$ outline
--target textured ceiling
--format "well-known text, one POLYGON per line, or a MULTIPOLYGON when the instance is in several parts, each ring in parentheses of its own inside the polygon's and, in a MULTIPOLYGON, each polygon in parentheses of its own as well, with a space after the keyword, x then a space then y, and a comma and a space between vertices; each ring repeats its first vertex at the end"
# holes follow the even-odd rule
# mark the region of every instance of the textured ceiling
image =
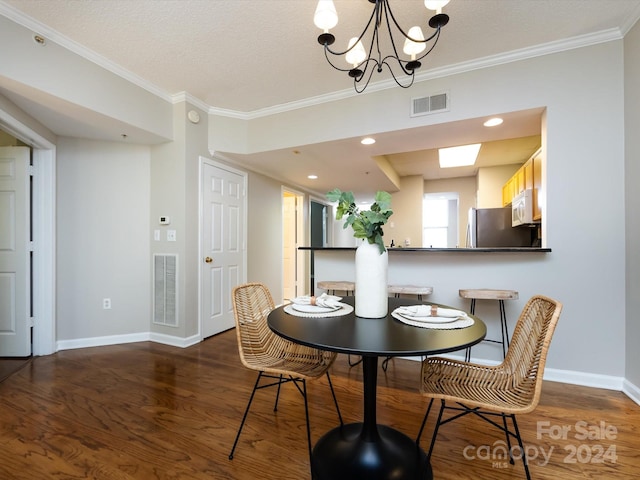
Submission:
MULTIPOLYGON (((275 107, 306 101, 320 101, 326 96, 353 90, 349 77, 328 67, 316 38, 320 32, 313 24, 315 0, 0 0, 0 14, 26 25, 54 41, 109 68, 128 73, 127 78, 167 97, 185 91, 216 111, 228 111, 238 114, 259 114, 275 107)), ((421 76, 455 67, 466 69, 489 62, 498 63, 596 42, 598 38, 621 38, 640 16, 640 0, 452 0, 444 9, 451 19, 434 51, 423 62, 421 76)), ((294 172, 294 165, 314 165, 328 172, 335 168, 328 159, 347 154, 365 185, 386 186, 384 177, 375 167, 375 156, 384 155, 403 174, 423 174, 427 179, 447 176, 416 159, 432 158, 434 145, 424 145, 420 140, 431 135, 412 131, 381 135, 376 145, 368 150, 338 142, 303 146, 278 152, 264 152, 235 159, 251 167, 259 164, 264 172, 310 189, 323 187, 304 183, 309 170, 294 172)), ((0 91, 58 134, 100 138, 101 118, 94 122, 82 121, 86 111, 27 93, 5 81, 0 83, 0 91)), ((372 8, 368 0, 334 0, 340 20, 333 32, 338 46, 346 43, 348 38, 363 28, 372 8)), ((502 138, 525 137, 520 147, 497 148, 515 158, 514 152, 530 149, 531 136, 539 135, 540 111, 524 112, 515 124, 523 127, 502 138)), ((390 0, 401 26, 416 24, 415 18, 428 19, 422 0, 390 0)), ((445 128, 451 145, 471 137, 477 127, 466 121, 445 128)), ((374 77, 372 82, 389 79, 387 73, 374 77)), ((482 138, 486 142, 500 139, 482 138)))
MULTIPOLYGON (((8 4, 70 40, 100 55, 170 94, 185 91, 213 107, 243 112, 248 112, 352 88, 349 78, 327 67, 322 51, 316 39, 320 31, 312 24, 316 0, 3 0, 8 4)), ((639 1, 632 0, 452 0, 444 9, 451 18, 442 35, 442 41, 423 64, 424 71, 610 29, 629 28, 628 23, 638 18, 639 1)), ((334 0, 340 21, 332 32, 336 35, 336 45, 346 45, 348 39, 365 25, 372 8, 368 0, 334 0)), ((418 18, 426 20, 429 16, 421 0, 392 0, 391 5, 401 25, 413 25, 418 18)))

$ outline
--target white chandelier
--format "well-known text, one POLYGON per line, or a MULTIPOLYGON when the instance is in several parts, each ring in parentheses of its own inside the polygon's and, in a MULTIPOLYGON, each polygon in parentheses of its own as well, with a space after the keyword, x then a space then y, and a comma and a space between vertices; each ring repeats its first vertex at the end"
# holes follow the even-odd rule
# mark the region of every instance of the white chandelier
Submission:
POLYGON ((352 38, 348 43, 347 49, 343 51, 334 51, 330 47, 335 41, 335 36, 328 31, 338 23, 338 17, 333 0, 319 0, 314 17, 314 24, 324 32, 318 36, 318 42, 324 46, 325 57, 331 66, 337 70, 345 72, 354 79, 354 87, 357 93, 363 92, 369 84, 374 71, 383 72, 383 65, 388 68, 395 82, 402 88, 408 88, 413 84, 415 77, 415 70, 421 67, 420 60, 427 56, 437 44, 441 29, 449 22, 449 16, 442 13, 442 9, 450 0, 424 0, 425 8, 436 11, 427 24, 436 31, 425 40, 422 30, 419 26, 413 26, 407 32, 397 23, 389 4, 389 0, 367 0, 375 5, 370 18, 360 35, 352 38), (407 59, 401 58, 396 47, 392 25, 404 38, 403 51, 407 59), (392 51, 384 55, 381 51, 380 30, 382 30, 392 51), (332 57, 343 57, 350 67, 346 68, 341 67, 332 62, 332 57), (368 52, 364 48, 363 39, 373 24, 368 52))

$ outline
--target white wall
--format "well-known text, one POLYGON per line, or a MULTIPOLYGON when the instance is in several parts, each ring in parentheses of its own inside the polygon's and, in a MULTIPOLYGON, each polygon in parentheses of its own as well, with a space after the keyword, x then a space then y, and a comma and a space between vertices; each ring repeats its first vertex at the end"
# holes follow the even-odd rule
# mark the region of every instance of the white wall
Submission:
POLYGON ((544 293, 563 301, 565 307, 549 356, 550 368, 622 377, 625 369, 625 315, 624 190, 624 146, 623 47, 622 40, 436 79, 415 85, 408 91, 383 91, 252 121, 250 150, 277 148, 411 127, 419 124, 440 123, 524 109, 547 107, 542 145, 548 155, 545 168, 548 208, 544 211, 543 228, 546 233, 546 245, 554 252, 540 257, 480 257, 443 258, 424 266, 424 273, 435 274, 442 286, 438 291, 439 298, 456 299, 458 288, 484 287, 517 288, 523 297, 535 293, 544 293), (410 119, 405 108, 411 97, 445 90, 451 93, 451 110, 445 113, 410 119), (607 318, 593 312, 599 303, 607 304, 607 318), (325 129, 318 131, 317 125, 322 118, 332 118, 325 129), (606 121, 593 112, 607 112, 606 121), (450 264, 457 264, 453 278, 450 264), (576 210, 576 204, 586 205, 576 210))
MULTIPOLYGON (((548 158, 545 168, 548 208, 544 211, 543 228, 547 232, 546 243, 554 252, 538 257, 431 257, 420 278, 434 278, 439 299, 454 301, 458 288, 475 286, 517 288, 523 297, 540 292, 557 298, 566 304, 550 351, 549 367, 612 376, 625 376, 625 365, 635 383, 640 383, 639 358, 627 353, 640 339, 637 323, 630 313, 638 309, 639 262, 637 240, 640 230, 636 215, 640 202, 632 191, 638 180, 638 77, 638 25, 624 42, 616 41, 417 83, 410 89, 387 90, 248 121, 210 116, 209 147, 215 150, 253 152, 471 118, 524 109, 546 107, 546 129, 542 142, 548 158), (450 112, 414 118, 407 116, 411 98, 448 90, 452 99, 450 112), (627 122, 626 165, 625 160, 625 99, 627 122), (606 306, 606 316, 597 313, 601 305, 606 306), (452 266, 465 277, 450 274, 452 266), (628 63, 624 79, 623 53, 628 63), (625 200, 625 172, 628 186, 625 200)), ((150 314, 149 219, 149 151, 144 147, 62 138, 58 148, 58 337, 65 339, 148 331, 150 314), (113 311, 102 311, 100 300, 108 295, 113 299, 113 311)), ((280 250, 280 182, 251 174, 249 181, 249 279, 265 281, 275 291, 280 291, 280 250)), ((92 97, 88 105, 107 115, 121 115, 131 124, 139 124, 163 137, 172 133, 166 123, 174 113, 140 91, 139 96, 127 88, 126 100, 132 95, 142 105, 152 100, 152 107, 131 110, 127 100, 108 106, 92 97), (158 119, 158 124, 131 117, 137 110, 158 119)), ((28 62, 3 62, 2 73, 29 87, 47 89, 70 101, 81 103, 80 98, 65 88, 60 79, 32 78, 28 62)), ((191 214, 187 200, 180 215, 186 220, 191 214)), ((195 236, 192 223, 185 222, 185 235, 195 236)), ((191 151, 184 145, 177 152, 186 157, 191 151)), ((192 171, 186 165, 184 178, 192 179, 192 171)), ((31 58, 36 52, 22 52, 20 58, 31 58)), ((10 42, 15 36, 0 28, 10 42)), ((102 72, 87 71, 93 79, 102 72)))
POLYGON ((149 241, 150 155, 148 147, 68 138, 60 138, 57 145, 57 341, 107 336, 117 336, 149 331, 150 319, 150 264, 149 241), (112 310, 102 308, 102 298, 111 298, 112 310))
POLYGON ((640 179, 640 138, 637 134, 640 130, 640 22, 627 35, 624 42, 625 54, 625 131, 626 135, 625 164, 625 179, 626 213, 625 217, 626 235, 626 254, 627 274, 626 297, 626 363, 625 378, 636 386, 640 387, 640 324, 636 313, 640 311, 640 214, 640 192, 637 186, 640 179))

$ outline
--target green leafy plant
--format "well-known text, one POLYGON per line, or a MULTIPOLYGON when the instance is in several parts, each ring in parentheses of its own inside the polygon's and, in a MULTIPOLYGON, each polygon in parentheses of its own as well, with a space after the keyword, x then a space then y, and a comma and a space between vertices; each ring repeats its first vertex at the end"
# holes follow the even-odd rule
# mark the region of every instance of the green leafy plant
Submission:
POLYGON ((360 211, 356 205, 354 196, 352 192, 343 192, 336 188, 326 194, 327 199, 332 202, 337 202, 336 220, 340 220, 346 216, 346 218, 343 228, 352 227, 355 238, 360 238, 367 239, 368 243, 378 245, 381 254, 385 252, 385 247, 382 238, 384 233, 382 227, 393 213, 391 209, 391 195, 383 191, 378 191, 375 196, 375 201, 371 206, 370 210, 360 211))

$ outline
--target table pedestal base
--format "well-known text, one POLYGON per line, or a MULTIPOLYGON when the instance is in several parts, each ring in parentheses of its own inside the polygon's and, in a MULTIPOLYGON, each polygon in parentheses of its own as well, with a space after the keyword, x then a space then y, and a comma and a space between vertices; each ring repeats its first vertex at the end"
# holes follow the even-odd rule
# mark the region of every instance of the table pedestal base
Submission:
POLYGON ((342 426, 330 431, 319 440, 313 450, 312 461, 312 475, 315 480, 432 480, 433 476, 430 464, 424 451, 410 438, 398 431, 383 425, 377 425, 375 438, 366 441, 361 434, 363 427, 362 422, 342 426))

